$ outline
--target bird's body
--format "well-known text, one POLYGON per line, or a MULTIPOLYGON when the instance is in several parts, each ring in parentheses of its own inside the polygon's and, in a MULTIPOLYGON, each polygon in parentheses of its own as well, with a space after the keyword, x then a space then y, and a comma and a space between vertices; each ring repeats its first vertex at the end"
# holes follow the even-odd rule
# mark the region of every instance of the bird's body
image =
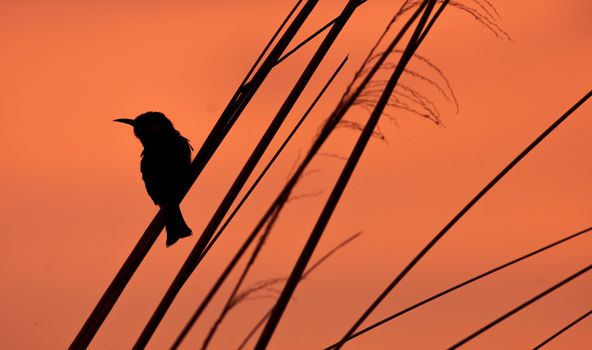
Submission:
POLYGON ((132 125, 134 128, 134 132, 144 147, 140 168, 147 192, 156 205, 169 207, 169 212, 166 223, 167 237, 167 247, 173 244, 179 239, 191 235, 191 230, 186 223, 177 204, 181 194, 188 181, 191 161, 191 147, 188 140, 179 133, 165 115, 159 112, 148 112, 140 115, 135 119, 117 119, 116 121, 132 125))

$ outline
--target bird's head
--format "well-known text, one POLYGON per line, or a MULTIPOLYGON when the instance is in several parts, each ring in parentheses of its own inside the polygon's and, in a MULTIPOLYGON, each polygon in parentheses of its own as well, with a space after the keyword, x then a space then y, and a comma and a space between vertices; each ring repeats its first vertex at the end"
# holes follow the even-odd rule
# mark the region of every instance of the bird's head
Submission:
POLYGON ((145 147, 161 139, 171 135, 178 135, 178 131, 174 127, 171 121, 161 112, 147 112, 138 116, 134 119, 130 119, 122 118, 113 120, 115 121, 133 126, 134 133, 145 147))

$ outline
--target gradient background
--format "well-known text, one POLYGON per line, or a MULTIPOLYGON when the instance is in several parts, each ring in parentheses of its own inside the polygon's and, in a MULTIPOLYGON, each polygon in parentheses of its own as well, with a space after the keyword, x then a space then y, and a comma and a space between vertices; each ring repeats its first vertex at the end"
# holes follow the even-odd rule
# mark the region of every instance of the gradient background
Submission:
MULTIPOLYGON (((4 349, 62 349, 71 341, 156 211, 145 192, 138 169, 141 147, 128 128, 111 122, 116 117, 131 117, 148 110, 164 111, 197 149, 252 63, 294 1, 45 1, 25 0, 0 2, 0 93, 3 126, 0 130, 0 208, 3 236, 0 252, 0 340, 4 349)), ((502 26, 516 42, 500 41, 468 15, 448 8, 420 50, 446 73, 459 100, 460 112, 438 97, 437 91, 422 87, 442 107, 444 129, 412 115, 391 111, 397 122, 383 120, 381 128, 388 140, 371 142, 317 250, 317 258, 351 234, 363 230, 363 235, 336 255, 300 285, 271 343, 273 349, 316 349, 335 342, 403 266, 503 166, 592 86, 591 2, 586 0, 546 1, 495 0, 502 26)), ((370 318, 372 322, 463 280, 590 225, 592 178, 592 103, 588 102, 498 185, 432 251, 370 318)), ((404 316, 350 343, 350 349, 439 349, 447 347, 514 306, 590 263, 592 238, 584 237, 404 316)), ((350 53, 349 63, 291 146, 203 265, 194 274, 154 336, 149 348, 160 349, 169 346, 233 251, 282 186, 301 152, 306 150, 323 118, 331 111, 348 81, 400 2, 371 0, 356 12, 281 132, 284 136, 345 54, 350 53)), ((275 70, 183 203, 184 214, 197 235, 201 231, 267 123, 271 119, 315 47, 310 45, 275 70)), ((92 349, 130 348, 197 238, 193 237, 167 249, 161 236, 92 343, 92 349)), ((296 194, 324 193, 290 203, 248 283, 287 275, 343 163, 331 157, 318 157, 296 194)), ((467 345, 468 349, 530 348, 591 308, 592 276, 585 275, 467 345)), ((272 299, 258 299, 237 306, 215 338, 212 349, 233 349, 270 305, 272 299)), ((592 349, 592 320, 587 320, 549 345, 549 349, 592 349)), ((346 1, 323 0, 300 35, 301 39, 337 14, 346 1)), ((357 133, 342 128, 323 151, 347 156, 357 133)), ((197 347, 223 298, 219 298, 187 339, 186 348, 197 347)), ((367 114, 357 109, 351 118, 362 118, 367 114)))

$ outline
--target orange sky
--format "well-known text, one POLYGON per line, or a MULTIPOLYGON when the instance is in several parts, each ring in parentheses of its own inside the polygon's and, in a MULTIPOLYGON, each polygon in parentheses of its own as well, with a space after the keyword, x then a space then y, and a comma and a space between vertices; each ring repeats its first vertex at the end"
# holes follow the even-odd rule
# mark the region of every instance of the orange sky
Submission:
MULTIPOLYGON (((272 32, 292 6, 292 1, 53 1, 0 2, 0 92, 4 127, 0 129, 0 209, 4 235, 0 251, 0 340, 6 349, 62 349, 71 341, 156 211, 145 191, 139 172, 140 145, 129 129, 111 122, 116 117, 132 117, 149 109, 165 112, 197 149, 272 32)), ((398 124, 385 120, 380 125, 389 142, 371 141, 314 257, 318 257, 355 232, 363 230, 363 235, 336 255, 300 285, 270 345, 274 349, 317 349, 338 339, 390 280, 493 175, 563 112, 590 89, 592 80, 591 3, 583 0, 537 1, 492 0, 503 18, 498 22, 516 42, 499 40, 468 16, 449 8, 419 50, 447 74, 461 106, 459 113, 427 87, 443 113, 444 128, 398 111, 391 111, 398 124)), ((474 275, 591 225, 592 171, 592 102, 588 102, 480 202, 432 251, 370 318, 372 322, 474 275)), ((351 349, 439 349, 449 346, 514 306, 590 263, 591 237, 584 237, 411 313, 349 344, 351 349)), ((180 294, 149 346, 156 350, 168 347, 225 263, 286 180, 298 155, 306 150, 324 117, 331 111, 353 73, 399 3, 385 0, 370 0, 356 12, 285 125, 290 127, 344 56, 350 53, 350 61, 318 108, 237 220, 180 294)), ((253 146, 316 47, 310 45, 274 71, 183 204, 184 216, 197 234, 201 231, 253 146)), ((92 343, 92 349, 130 348, 197 238, 193 237, 167 249, 161 236, 92 343)), ((298 186, 297 195, 325 191, 317 197, 291 202, 248 283, 288 274, 343 163, 335 158, 319 157, 312 166, 315 170, 298 186)), ((587 274, 472 342, 467 349, 530 348, 591 308, 592 276, 587 274)), ((273 302, 267 298, 239 305, 221 328, 212 349, 232 349, 273 302)), ((592 349, 592 320, 587 320, 552 343, 548 349, 592 349)), ((324 0, 299 35, 301 39, 337 14, 346 1, 324 0)), ((218 299, 187 339, 186 349, 199 345, 223 298, 218 299)), ((347 156, 356 133, 343 128, 323 151, 347 156)), ((352 117, 365 117, 360 109, 352 117)))

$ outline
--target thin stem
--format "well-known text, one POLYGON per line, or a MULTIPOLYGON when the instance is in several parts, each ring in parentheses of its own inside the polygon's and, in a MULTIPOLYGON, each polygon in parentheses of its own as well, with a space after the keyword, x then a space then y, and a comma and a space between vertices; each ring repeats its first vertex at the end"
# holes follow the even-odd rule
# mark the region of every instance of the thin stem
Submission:
POLYGON ((238 204, 218 231, 212 240, 204 251, 203 255, 205 256, 209 251, 234 217, 246 201, 276 160, 298 130, 299 128, 309 115, 342 68, 349 58, 346 56, 317 96, 287 137, 260 174, 238 204))
POLYGON ((433 26, 436 21, 439 17, 448 4, 449 4, 450 0, 444 0, 436 11, 434 15, 419 38, 418 41, 418 45, 420 45, 423 41, 433 26))
POLYGON ((591 310, 586 313, 563 328, 533 348, 533 350, 537 350, 540 349, 560 335, 574 326, 585 319, 592 314, 592 310, 591 310))
POLYGON ((266 45, 261 53, 252 66, 242 82, 239 86, 244 87, 254 71, 257 66, 261 61, 281 31, 285 26, 289 20, 293 15, 302 2, 304 0, 298 0, 289 13, 285 18, 276 31, 266 45))
POLYGON ((506 313, 478 330, 455 344, 448 349, 450 350, 456 349, 483 333, 494 326, 542 298, 578 277, 592 269, 592 263, 586 267, 542 292, 511 310, 506 313))
MULTIPOLYGON (((285 54, 277 61, 276 65, 278 65, 309 42, 315 38, 324 31, 335 23, 339 17, 336 17, 330 21, 322 27, 305 39, 285 54)), ((360 1, 357 6, 359 6, 363 4, 368 0, 360 0, 360 1)))
MULTIPOLYGON (((440 298, 456 290, 466 286, 492 274, 507 268, 511 266, 541 253, 592 231, 592 227, 586 229, 573 234, 536 250, 511 261, 490 270, 456 285, 445 290, 421 301, 394 314, 359 331, 353 334, 345 340, 350 341, 355 338, 405 314, 418 308, 430 302, 440 298)), ((333 349, 336 347, 337 343, 324 349, 327 350, 333 349)))
MULTIPOLYGON (((250 269, 255 261, 259 251, 261 250, 265 238, 272 230, 279 213, 278 211, 273 217, 267 227, 265 233, 247 265, 229 297, 221 313, 215 323, 211 328, 202 346, 202 350, 205 350, 209 344, 218 327, 231 309, 238 304, 237 303, 238 293, 250 269)), ((345 240, 325 254, 316 262, 312 266, 306 270, 302 277, 302 280, 306 279, 310 274, 330 258, 335 253, 358 237, 362 232, 358 232, 345 240)), ((263 322, 258 322, 253 331, 248 334, 254 333, 263 322)), ((271 312, 271 309, 264 317, 265 321, 271 312)), ((276 281, 281 281, 286 279, 276 279, 276 281)), ((249 336, 244 342, 248 341, 249 336)))
MULTIPOLYGON (((354 83, 365 68, 365 66, 370 59, 372 52, 376 49, 383 38, 386 34, 386 31, 382 33, 379 39, 366 59, 357 72, 353 80, 342 97, 338 111, 335 112, 336 115, 342 115, 353 105, 365 89, 386 60, 412 25, 423 11, 428 2, 423 1, 416 10, 403 26, 385 50, 385 51, 381 53, 378 59, 366 75, 360 84, 351 95, 349 93, 354 83)), ((394 18, 389 25, 393 24, 394 18)))
POLYGON ((324 31, 335 23, 337 19, 337 17, 332 20, 319 29, 314 33, 301 42, 291 50, 285 54, 277 61, 277 65, 278 65, 298 50, 324 31))
POLYGON ((206 350, 208 346, 219 326, 223 321, 225 317, 231 309, 239 290, 262 247, 264 239, 268 236, 275 224, 279 216, 279 211, 276 211, 267 224, 264 234, 261 239, 261 243, 257 246, 255 250, 229 296, 225 305, 222 311, 210 329, 202 345, 201 349, 206 350))
MULTIPOLYGON (((327 253, 316 262, 308 268, 303 275, 301 279, 306 279, 309 275, 339 250, 361 235, 361 232, 358 232, 345 240, 337 246, 327 253)), ((273 309, 269 309, 266 313, 256 324, 242 341, 237 350, 243 349, 254 334, 260 328, 270 315, 273 309)))

